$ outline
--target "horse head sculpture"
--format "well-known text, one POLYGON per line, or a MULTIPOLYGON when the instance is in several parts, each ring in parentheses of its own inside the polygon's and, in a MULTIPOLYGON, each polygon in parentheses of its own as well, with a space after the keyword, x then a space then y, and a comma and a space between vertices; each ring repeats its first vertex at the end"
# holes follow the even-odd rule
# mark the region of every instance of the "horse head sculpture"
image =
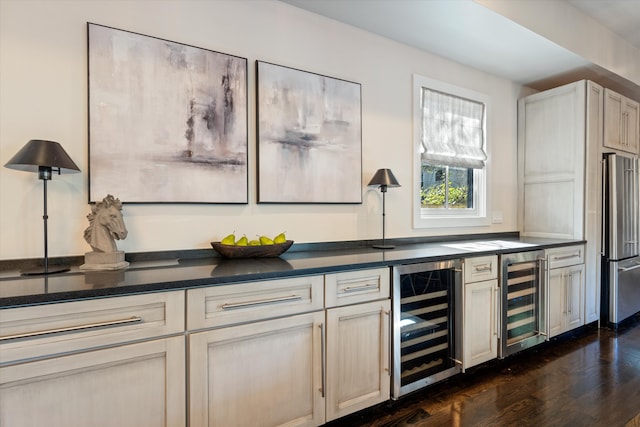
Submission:
POLYGON ((101 252, 108 253, 117 251, 115 240, 125 239, 128 233, 123 220, 122 212, 122 203, 111 195, 107 195, 102 201, 97 203, 92 208, 92 212, 86 217, 89 221, 90 225, 84 232, 84 237, 95 252, 101 252))

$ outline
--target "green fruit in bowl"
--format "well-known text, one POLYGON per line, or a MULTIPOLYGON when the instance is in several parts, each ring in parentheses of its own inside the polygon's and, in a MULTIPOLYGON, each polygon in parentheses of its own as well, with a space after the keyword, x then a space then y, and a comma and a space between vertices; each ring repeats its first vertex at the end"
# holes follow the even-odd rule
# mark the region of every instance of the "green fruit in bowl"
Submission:
POLYGON ((261 245, 260 241, 253 239, 255 240, 250 240, 248 243, 249 246, 259 246, 261 245))
POLYGON ((274 240, 266 236, 260 236, 260 241, 261 245, 272 245, 274 244, 274 240))
POLYGON ((248 246, 248 240, 246 236, 241 237, 236 243, 236 246, 248 246))
POLYGON ((278 234, 273 240, 275 244, 281 244, 286 242, 287 241, 285 233, 284 232, 279 234, 278 234))
POLYGON ((235 235, 233 234, 231 234, 225 237, 221 240, 221 244, 228 245, 235 245, 235 235))

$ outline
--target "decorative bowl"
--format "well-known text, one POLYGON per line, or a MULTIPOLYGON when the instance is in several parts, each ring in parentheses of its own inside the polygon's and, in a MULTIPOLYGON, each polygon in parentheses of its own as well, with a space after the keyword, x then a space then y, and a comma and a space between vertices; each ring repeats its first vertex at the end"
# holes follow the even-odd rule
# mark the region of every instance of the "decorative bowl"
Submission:
POLYGON ((251 246, 244 246, 226 245, 219 242, 211 242, 212 247, 224 258, 254 258, 277 257, 289 249, 293 243, 293 241, 288 239, 285 243, 269 245, 251 246))

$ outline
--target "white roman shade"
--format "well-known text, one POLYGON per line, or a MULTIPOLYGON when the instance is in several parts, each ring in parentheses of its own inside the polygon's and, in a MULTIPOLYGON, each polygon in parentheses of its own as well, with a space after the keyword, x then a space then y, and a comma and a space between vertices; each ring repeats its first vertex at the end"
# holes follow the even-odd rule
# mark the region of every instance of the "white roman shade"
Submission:
POLYGON ((422 163, 436 166, 443 165, 454 167, 481 169, 485 167, 487 156, 484 150, 484 126, 485 104, 478 102, 422 87, 422 102, 422 163))

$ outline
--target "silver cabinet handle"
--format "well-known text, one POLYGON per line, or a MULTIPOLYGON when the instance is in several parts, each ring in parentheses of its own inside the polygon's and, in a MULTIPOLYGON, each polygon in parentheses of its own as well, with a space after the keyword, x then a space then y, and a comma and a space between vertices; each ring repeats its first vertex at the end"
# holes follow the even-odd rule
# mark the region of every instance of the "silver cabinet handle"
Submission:
POLYGON ((367 285, 357 286, 349 286, 342 289, 341 292, 344 293, 356 292, 369 290, 373 288, 374 289, 378 288, 378 284, 365 284, 367 285))
POLYGON ((477 272, 488 272, 492 271, 491 264, 483 264, 485 265, 480 265, 474 266, 474 270, 477 272))
MULTIPOLYGON (((387 348, 388 358, 386 371, 390 377, 391 374, 392 346, 390 340, 388 340, 387 344, 387 348)), ((387 316, 387 331, 386 336, 391 337, 392 325, 392 317, 390 311, 382 311, 383 316, 387 316)), ((384 345, 384 338, 385 334, 383 330, 381 340, 384 345)))
POLYGON ((578 251, 577 253, 559 256, 554 256, 553 259, 555 261, 564 260, 574 258, 580 258, 580 254, 578 251))
POLYGON ((102 327, 117 326, 141 322, 143 318, 136 316, 128 318, 110 321, 92 323, 80 325, 61 328, 57 328, 39 331, 31 332, 0 336, 0 341, 15 339, 36 337, 46 335, 90 329, 102 327))
POLYGON ((325 371, 326 367, 325 342, 325 337, 324 322, 319 325, 321 336, 321 390, 320 388, 321 393, 321 397, 324 398, 325 396, 325 371))
POLYGON ((271 304, 290 301, 301 300, 303 296, 297 295, 292 295, 290 296, 273 298, 260 300, 243 302, 237 303, 226 303, 222 304, 221 308, 226 310, 230 309, 234 309, 247 307, 259 305, 271 304))

